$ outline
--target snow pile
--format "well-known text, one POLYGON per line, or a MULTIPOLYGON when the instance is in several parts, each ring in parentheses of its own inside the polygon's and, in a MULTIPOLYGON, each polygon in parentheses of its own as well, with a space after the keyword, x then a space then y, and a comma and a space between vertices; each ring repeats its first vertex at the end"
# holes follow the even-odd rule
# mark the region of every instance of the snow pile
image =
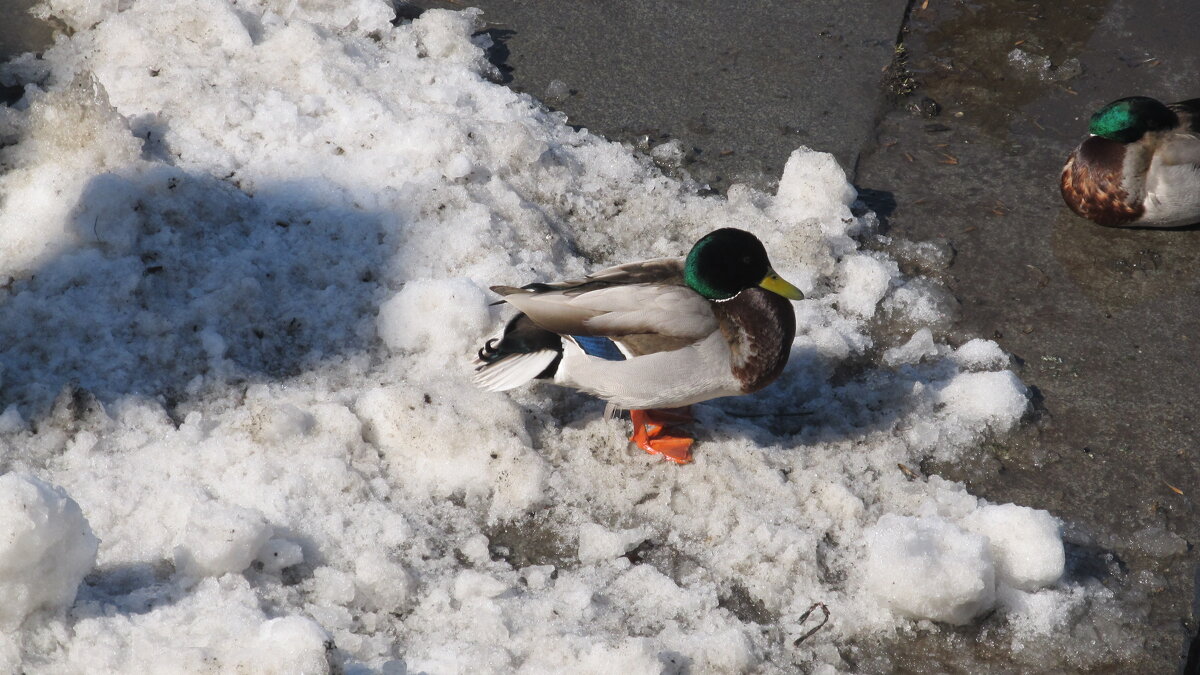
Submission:
POLYGON ((1059 523, 1046 512, 1010 504, 983 506, 968 513, 958 525, 938 515, 909 517, 886 514, 866 531, 868 553, 866 582, 871 591, 903 615, 962 625, 994 607, 998 592, 1003 597, 1011 588, 1034 592, 1056 583, 1064 575, 1065 555, 1059 523))
POLYGON ((81 580, 94 566, 98 542, 77 504, 61 489, 28 475, 10 473, 0 476, 0 625, 7 631, 14 631, 32 614, 40 609, 60 610, 73 604, 81 580))
POLYGON ((938 517, 917 518, 886 514, 866 532, 869 554, 867 570, 869 588, 896 610, 906 615, 957 624, 965 624, 982 612, 993 607, 995 596, 995 573, 993 560, 988 551, 989 541, 984 537, 967 532, 938 517))
POLYGON ((998 581, 1025 591, 1035 591, 1057 582, 1064 572, 1065 559, 1060 522, 1046 512, 1010 504, 985 506, 971 513, 965 523, 967 529, 985 537, 989 543, 990 553, 995 562, 998 581))
POLYGON ((327 656, 328 633, 314 620, 296 615, 268 618, 258 606, 260 598, 245 578, 229 575, 175 591, 136 611, 115 612, 112 603, 84 602, 76 609, 75 635, 56 659, 64 672, 99 673, 159 672, 168 673, 203 672, 205 668, 231 672, 252 672, 267 675, 313 675, 330 672, 327 656))
MULTIPOLYGON (((237 507, 227 508, 211 503, 199 503, 191 510, 183 533, 182 542, 174 551, 175 567, 184 574, 197 577, 214 576, 242 572, 255 560, 261 557, 258 553, 271 537, 272 530, 257 512, 237 507)), ((276 557, 279 551, 272 551, 270 557, 276 557)))
POLYGON ((0 81, 25 85, 23 101, 0 114, 0 265, 9 282, 0 286, 0 454, 7 470, 32 471, 70 490, 101 541, 94 570, 67 615, 28 625, 0 647, 0 671, 38 664, 57 672, 597 672, 853 670, 845 646, 909 629, 911 616, 961 624, 995 608, 988 630, 1043 665, 1103 663, 1135 648, 1113 640, 1100 650, 1086 634, 1111 631, 1115 606, 1099 587, 1062 580, 1062 540, 1049 514, 982 503, 955 483, 905 474, 931 456, 947 461, 1018 423, 1026 408, 1025 390, 994 342, 945 343, 952 302, 929 280, 902 276, 894 260, 858 246, 876 220, 852 210, 855 192, 830 156, 804 149, 791 156, 775 196, 734 185, 725 199, 698 197, 697 185, 663 176, 651 159, 570 126, 535 101, 490 82, 475 12, 430 12, 394 26, 389 2, 50 0, 43 9, 74 29, 41 58, 25 56, 0 69, 0 81), (778 383, 755 395, 698 406, 697 462, 682 469, 626 447, 627 424, 603 420, 601 401, 543 386, 490 395, 470 386, 469 357, 507 316, 485 288, 582 274, 601 265, 684 253, 701 234, 732 224, 762 237, 777 270, 804 290, 791 362, 778 383), (830 609, 829 623, 802 642, 816 601, 830 609))

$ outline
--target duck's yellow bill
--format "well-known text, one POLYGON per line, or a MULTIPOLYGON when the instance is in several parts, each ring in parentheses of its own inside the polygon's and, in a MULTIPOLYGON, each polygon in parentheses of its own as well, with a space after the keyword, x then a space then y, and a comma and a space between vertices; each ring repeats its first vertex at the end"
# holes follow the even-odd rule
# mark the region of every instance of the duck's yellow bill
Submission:
POLYGON ((759 284, 760 287, 791 300, 800 300, 804 299, 803 293, 793 285, 782 278, 772 270, 759 284))

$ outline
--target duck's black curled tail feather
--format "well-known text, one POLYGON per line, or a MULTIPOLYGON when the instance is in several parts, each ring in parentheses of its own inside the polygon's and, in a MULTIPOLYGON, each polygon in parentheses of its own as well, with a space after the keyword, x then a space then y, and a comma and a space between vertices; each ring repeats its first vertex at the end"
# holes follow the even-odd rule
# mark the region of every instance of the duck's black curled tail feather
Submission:
POLYGON ((524 314, 517 314, 506 326, 500 336, 488 340, 477 353, 475 383, 484 389, 498 391, 514 388, 532 379, 551 378, 555 375, 562 357, 562 341, 559 335, 541 328, 524 314))
MULTIPOLYGON (((561 356, 562 348, 560 336, 537 326, 528 316, 522 313, 517 315, 509 321, 500 337, 489 339, 478 353, 479 360, 486 364, 492 364, 510 355, 534 353, 545 350, 552 350, 561 356)), ((538 377, 553 377, 553 369, 550 373, 539 373, 538 377)))

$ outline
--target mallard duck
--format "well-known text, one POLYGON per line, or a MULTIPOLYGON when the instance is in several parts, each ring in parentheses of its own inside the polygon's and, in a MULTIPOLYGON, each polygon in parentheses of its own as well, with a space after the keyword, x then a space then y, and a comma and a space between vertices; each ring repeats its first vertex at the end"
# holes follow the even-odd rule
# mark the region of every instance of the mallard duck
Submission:
POLYGON ((724 227, 701 238, 684 258, 663 258, 631 263, 599 271, 579 280, 491 288, 520 311, 497 337, 488 340, 478 352, 474 382, 484 390, 503 391, 539 378, 587 392, 607 401, 611 409, 629 409, 634 431, 630 440, 648 452, 682 464, 691 461, 692 439, 674 427, 691 419, 689 406, 709 399, 752 393, 775 381, 786 364, 795 332, 795 314, 788 300, 801 300, 804 294, 773 271, 763 244, 750 232, 724 227))
POLYGON ((1064 200, 1075 213, 1104 226, 1136 225, 1154 227, 1174 227, 1200 222, 1200 98, 1167 105, 1152 98, 1137 96, 1117 100, 1103 107, 1091 117, 1089 127, 1090 137, 1081 143, 1068 159, 1061 176, 1060 186, 1064 200))

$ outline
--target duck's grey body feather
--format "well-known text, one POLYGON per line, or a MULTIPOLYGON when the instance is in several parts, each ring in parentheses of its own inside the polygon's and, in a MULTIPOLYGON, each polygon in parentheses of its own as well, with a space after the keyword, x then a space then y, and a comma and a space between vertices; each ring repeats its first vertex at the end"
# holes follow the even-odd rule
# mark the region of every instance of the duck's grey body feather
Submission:
POLYGON ((1200 99, 1194 99, 1169 106, 1180 119, 1179 127, 1166 133, 1159 142, 1145 174, 1144 221, 1163 227, 1186 225, 1200 222, 1200 99))
POLYGON ((661 343, 661 347, 678 348, 709 335, 718 325, 709 302, 683 283, 683 260, 676 257, 634 263, 606 269, 580 280, 531 285, 521 288, 496 286, 492 289, 544 329, 563 335, 598 336, 609 337, 625 350, 622 340, 630 336, 637 347, 628 347, 628 354, 645 355, 654 347, 649 340, 638 340, 636 336, 655 335, 678 339, 661 343))
POLYGON ((699 341, 679 349, 638 356, 621 361, 608 361, 589 356, 569 339, 564 342, 563 360, 554 379, 556 383, 582 390, 605 400, 617 408, 632 409, 676 408, 724 396, 743 394, 740 383, 730 369, 730 350, 719 330, 699 341))

